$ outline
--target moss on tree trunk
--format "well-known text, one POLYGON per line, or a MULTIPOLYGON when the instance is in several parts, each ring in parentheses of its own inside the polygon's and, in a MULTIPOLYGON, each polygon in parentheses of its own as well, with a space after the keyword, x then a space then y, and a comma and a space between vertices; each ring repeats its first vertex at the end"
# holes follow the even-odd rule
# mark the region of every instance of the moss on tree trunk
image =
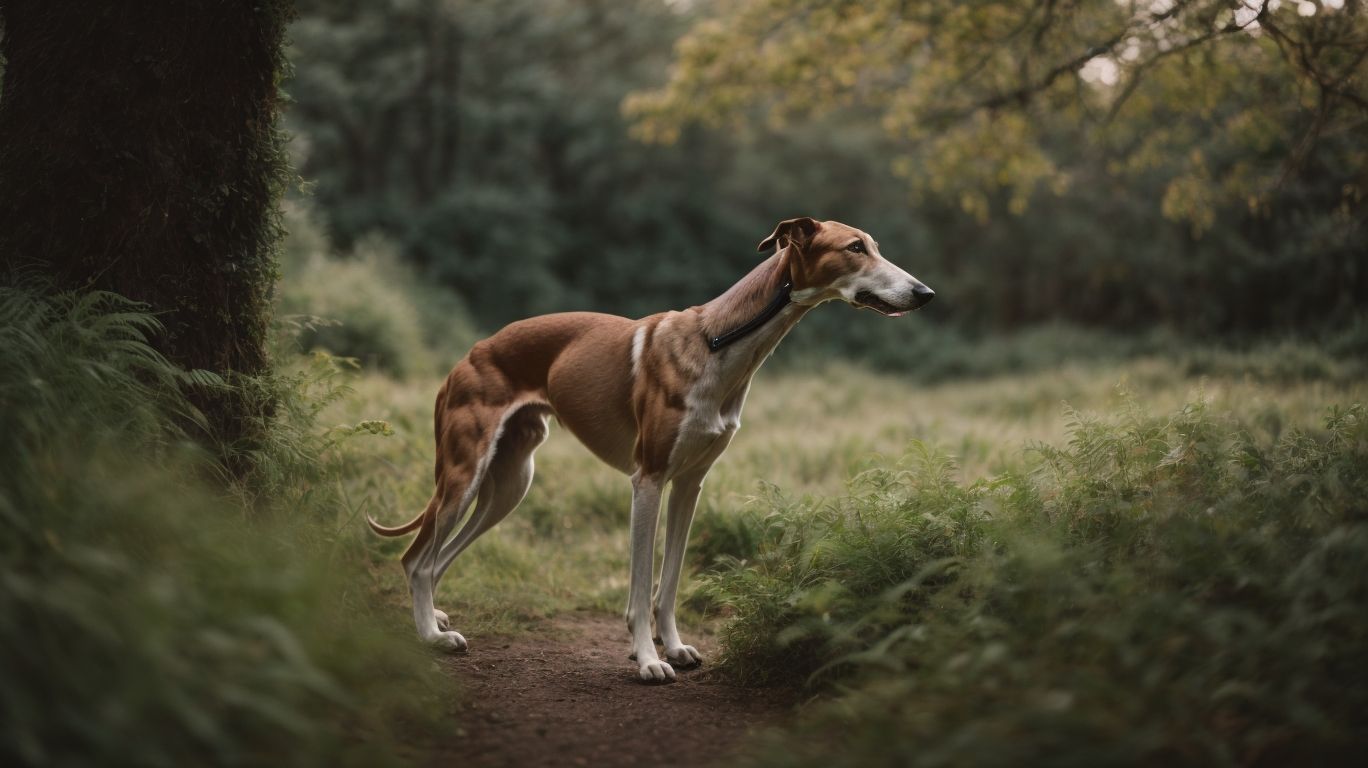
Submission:
MULTIPOLYGON (((141 0, 134 2, 67 3, 20 0, 3 5, 4 82, 0 102, 0 256, 11 261, 37 260, 51 265, 59 288, 104 288, 151 305, 167 328, 158 345, 174 362, 223 373, 257 374, 267 367, 266 342, 279 227, 277 203, 287 169, 277 122, 285 27, 292 12, 292 0, 141 0)), ((231 443, 252 439, 249 395, 220 393, 199 398, 215 430, 210 440, 231 443)))

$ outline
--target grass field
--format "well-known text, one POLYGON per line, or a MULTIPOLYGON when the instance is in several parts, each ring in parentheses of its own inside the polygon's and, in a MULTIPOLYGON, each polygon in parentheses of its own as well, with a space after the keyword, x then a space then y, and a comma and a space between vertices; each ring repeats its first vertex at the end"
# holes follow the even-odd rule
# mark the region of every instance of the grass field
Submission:
MULTIPOLYGON (((743 415, 743 428, 705 484, 691 542, 691 559, 696 565, 736 548, 736 515, 763 507, 762 484, 773 484, 787 497, 841 497, 850 478, 864 469, 896 462, 914 439, 955 456, 960 480, 971 481, 1028 466, 1031 443, 1062 443, 1066 436, 1065 406, 1103 414, 1117 410, 1127 398, 1153 412, 1166 413, 1197 400, 1277 430, 1317 427, 1331 405, 1365 401, 1368 385, 1350 380, 1271 378, 1255 366, 1218 375, 1181 375, 1170 361, 1150 358, 1119 365, 1071 365, 1052 371, 925 386, 845 365, 807 372, 761 371, 743 415)), ((566 431, 553 426, 550 439, 537 454, 537 475, 527 499, 514 514, 462 556, 440 589, 439 600, 464 633, 507 631, 551 612, 580 607, 621 610, 626 593, 629 484, 623 476, 600 463, 566 431)), ((352 382, 356 394, 325 412, 324 422, 352 423, 362 419, 386 419, 394 430, 393 436, 368 438, 349 471, 349 497, 364 501, 364 509, 389 523, 410 519, 425 504, 431 491, 431 408, 440 378, 399 380, 372 373, 352 382)), ((386 589, 406 600, 395 561, 405 542, 372 540, 370 548, 386 589)))
MULTIPOLYGON (((1285 355, 1205 352, 1174 360, 1150 358, 927 386, 849 366, 761 374, 752 391, 743 429, 706 484, 690 546, 694 580, 684 591, 684 630, 721 626, 723 672, 741 683, 806 687, 820 695, 801 720, 798 733, 757 747, 750 760, 761 765, 895 765, 1139 763, 1226 764, 1341 760, 1363 746, 1368 600, 1368 433, 1362 408, 1368 386, 1330 364, 1288 368, 1285 355)), ((574 607, 619 611, 626 594, 628 489, 623 478, 599 464, 562 429, 538 455, 538 476, 521 510, 471 549, 439 591, 439 603, 473 642, 574 607)), ((408 518, 427 497, 429 402, 437 381, 358 380, 356 399, 338 406, 338 419, 385 418, 396 430, 356 465, 374 509, 391 521, 408 518)), ((368 545, 385 591, 401 604, 405 597, 392 561, 401 547, 389 542, 368 545)))

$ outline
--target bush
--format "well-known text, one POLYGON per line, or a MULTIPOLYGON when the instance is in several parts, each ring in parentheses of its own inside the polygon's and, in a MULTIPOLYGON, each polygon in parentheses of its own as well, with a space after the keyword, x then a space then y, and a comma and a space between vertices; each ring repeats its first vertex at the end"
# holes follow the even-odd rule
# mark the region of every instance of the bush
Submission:
POLYGON ((299 344, 306 350, 319 349, 358 360, 365 366, 400 376, 425 375, 448 370, 476 340, 476 333, 461 302, 453 294, 424 281, 412 268, 403 263, 393 245, 379 237, 363 238, 348 255, 335 256, 325 234, 301 206, 287 207, 288 236, 284 248, 283 276, 279 289, 279 308, 297 327, 299 344))
MULTIPOLYGON (((731 512, 701 504, 690 532, 690 544, 687 553, 692 565, 701 570, 724 568, 735 562, 753 559, 758 554, 764 529, 762 519, 748 510, 731 512)), ((775 488, 771 495, 779 496, 775 488)))
MULTIPOLYGON (((216 460, 189 439, 204 422, 184 395, 190 388, 229 386, 217 377, 173 367, 145 342, 159 327, 144 308, 107 293, 46 297, 32 289, 2 288, 0 296, 0 519, 7 531, 0 544, 0 761, 8 765, 369 764, 390 762, 398 722, 420 725, 430 695, 421 672, 426 663, 407 641, 380 630, 381 620, 357 595, 366 576, 340 565, 364 559, 331 533, 346 506, 328 489, 336 482, 323 448, 337 437, 299 438, 318 429, 309 423, 281 424, 299 414, 286 400, 266 429, 274 439, 255 455, 259 489, 225 488, 216 460)), ((258 380, 262 392, 279 385, 258 380)))
POLYGON ((1329 413, 1323 432, 1270 435, 1194 404, 1167 418, 1150 418, 1135 408, 1113 423, 1070 412, 1071 439, 1065 447, 1041 446, 1032 470, 965 485, 956 482, 950 460, 917 446, 897 467, 872 470, 853 479, 851 496, 833 502, 770 500, 765 540, 754 560, 710 576, 707 590, 736 613, 724 630, 726 671, 745 680, 806 680, 841 695, 809 715, 809 737, 756 752, 755 762, 770 765, 1069 765, 1178 763, 1196 765, 1346 763, 1368 746, 1368 425, 1368 411, 1358 405, 1329 413))

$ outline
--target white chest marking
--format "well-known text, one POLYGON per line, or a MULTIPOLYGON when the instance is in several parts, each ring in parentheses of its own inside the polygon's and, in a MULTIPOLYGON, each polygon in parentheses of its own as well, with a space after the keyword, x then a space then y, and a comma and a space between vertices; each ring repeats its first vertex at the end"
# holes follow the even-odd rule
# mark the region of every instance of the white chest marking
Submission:
POLYGON ((679 469, 715 460, 740 425, 740 417, 752 377, 789 328, 788 314, 799 309, 791 305, 763 329, 708 357, 701 374, 685 396, 686 412, 670 456, 670 467, 679 469))
POLYGON ((632 341, 631 350, 631 371, 634 379, 639 375, 641 358, 645 341, 646 325, 641 325, 635 330, 632 341))

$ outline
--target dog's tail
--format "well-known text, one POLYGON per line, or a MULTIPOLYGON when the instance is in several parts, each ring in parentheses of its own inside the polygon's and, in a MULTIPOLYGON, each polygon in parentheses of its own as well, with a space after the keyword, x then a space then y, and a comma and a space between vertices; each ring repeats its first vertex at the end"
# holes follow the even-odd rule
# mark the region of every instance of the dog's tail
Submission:
POLYGON ((403 535, 412 531, 420 527, 427 512, 425 511, 409 522, 399 526, 393 527, 385 527, 378 524, 373 518, 368 515, 366 519, 369 526, 376 534, 386 537, 394 537, 403 535))

